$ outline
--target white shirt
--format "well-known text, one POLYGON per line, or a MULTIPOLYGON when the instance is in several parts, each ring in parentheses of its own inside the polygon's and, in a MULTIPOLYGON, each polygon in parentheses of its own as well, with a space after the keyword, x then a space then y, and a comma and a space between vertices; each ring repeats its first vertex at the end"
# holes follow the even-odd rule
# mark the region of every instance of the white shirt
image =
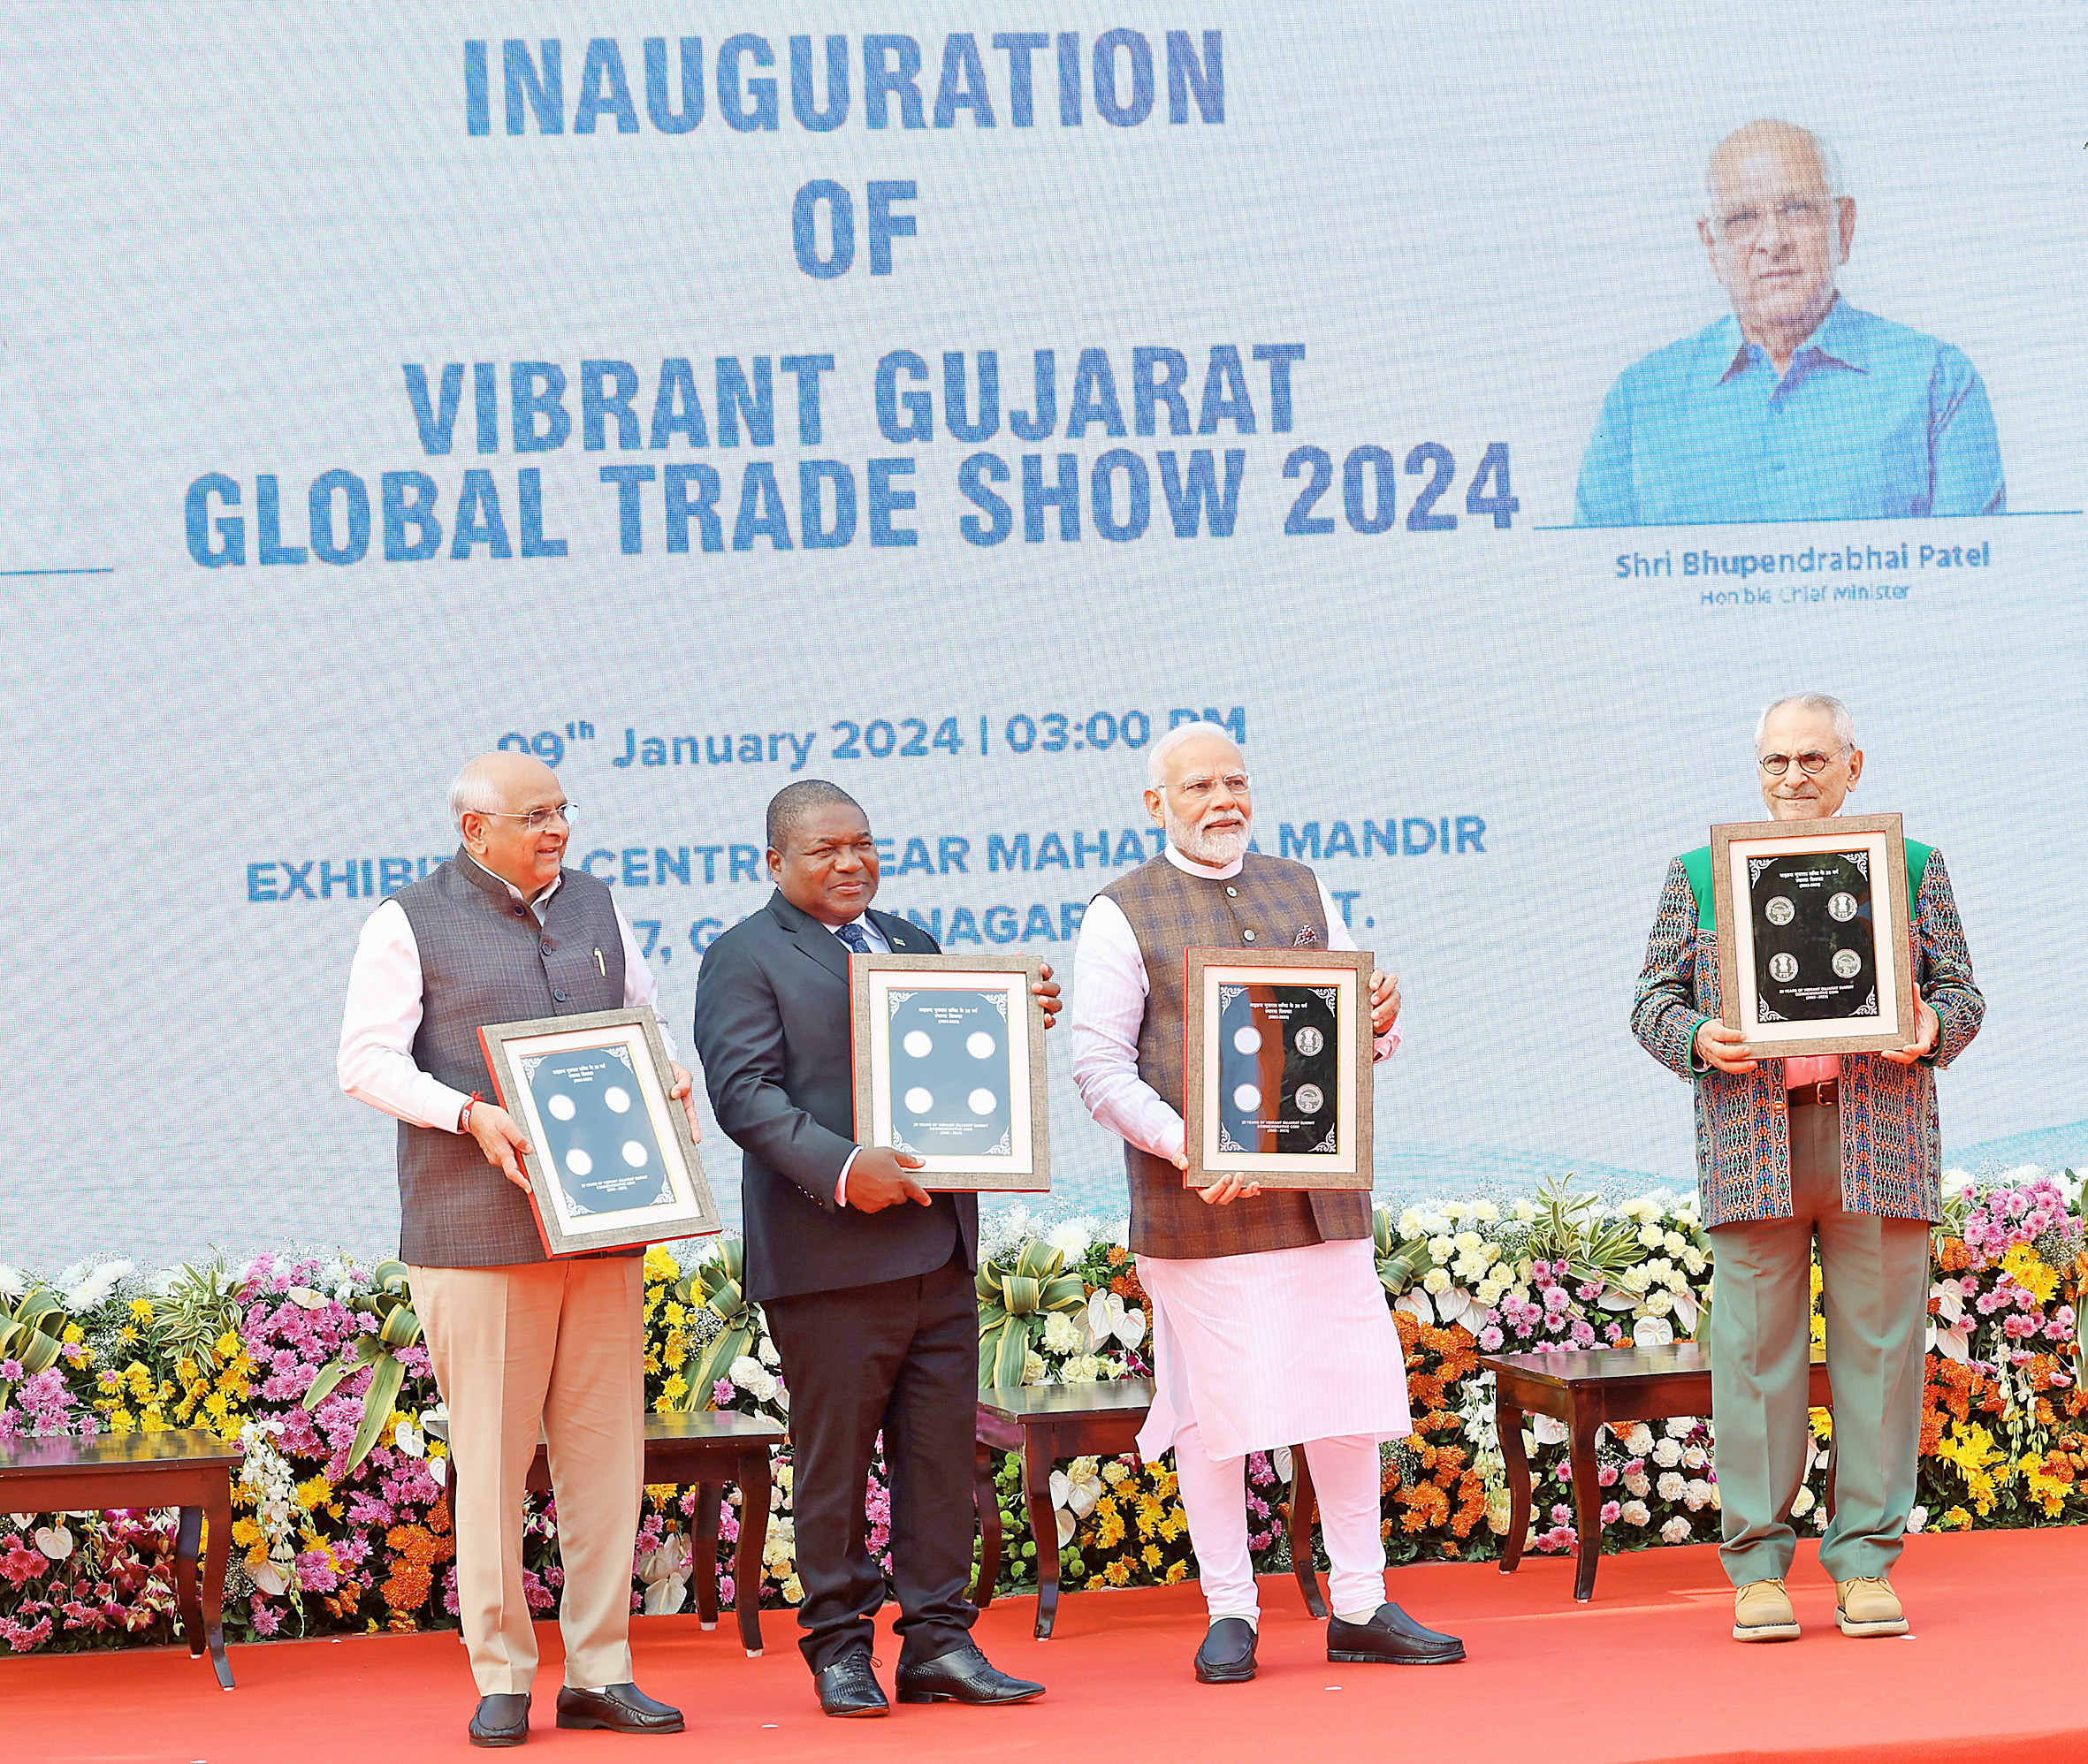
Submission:
MULTIPOLYGON (((469 1095, 443 1083, 416 1066, 410 1049, 423 1016, 423 977, 416 941, 408 916, 396 900, 385 900, 364 921, 351 968, 337 1062, 338 1081, 346 1093, 409 1124, 454 1132, 469 1095)), ((621 909, 613 909, 622 942, 625 1007, 652 1008, 671 1059, 678 1059, 675 1043, 657 1006, 657 983, 621 909)), ((512 884, 505 884, 512 898, 525 904, 541 926, 550 900, 563 882, 560 876, 530 902, 512 884)))
MULTIPOLYGON (((1185 1147, 1185 1118, 1138 1075, 1138 1041, 1150 986, 1143 956, 1130 922, 1116 902, 1103 895, 1092 901, 1083 918, 1076 950, 1071 1019, 1075 1083, 1085 1106, 1097 1122, 1149 1154, 1172 1161, 1185 1147)), ((1339 909, 1322 883, 1319 887, 1330 949, 1357 948, 1339 909)), ((1217 870, 1193 863, 1170 845, 1163 855, 1185 874, 1221 880, 1239 873, 1244 858, 1217 870)), ((1398 1024, 1374 1042, 1376 1060, 1387 1059, 1402 1041, 1398 1024)))

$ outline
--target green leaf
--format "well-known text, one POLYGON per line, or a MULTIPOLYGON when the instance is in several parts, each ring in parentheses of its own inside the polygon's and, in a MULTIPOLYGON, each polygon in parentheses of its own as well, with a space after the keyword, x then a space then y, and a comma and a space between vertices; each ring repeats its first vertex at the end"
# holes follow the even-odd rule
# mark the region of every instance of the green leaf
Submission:
POLYGON ((364 1412, 353 1443, 347 1466, 351 1473, 363 1460, 373 1448, 391 1414, 393 1403, 402 1383, 405 1367, 398 1358, 387 1356, 378 1362, 364 1403, 364 1412))
POLYGON ((1030 1319, 1010 1317, 1002 1333, 996 1350, 992 1383, 1000 1388, 1021 1386, 1025 1364, 1033 1341, 1030 1319))
POLYGON ((341 1358, 330 1363, 317 1374, 301 1403, 301 1407, 308 1412, 314 1410, 335 1388, 348 1373, 360 1368, 361 1361, 341 1358))
POLYGON ((422 1327, 415 1312, 409 1304, 400 1304, 385 1317, 378 1337, 385 1347, 394 1350, 414 1345, 421 1339, 422 1327))

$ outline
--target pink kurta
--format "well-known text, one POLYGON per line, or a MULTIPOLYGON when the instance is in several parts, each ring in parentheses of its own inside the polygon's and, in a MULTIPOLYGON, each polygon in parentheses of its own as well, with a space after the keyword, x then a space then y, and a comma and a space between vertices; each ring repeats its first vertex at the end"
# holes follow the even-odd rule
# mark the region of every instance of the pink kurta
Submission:
POLYGON ((1151 1301, 1154 1327, 1155 1395, 1137 1444, 1148 1463, 1170 1448, 1179 1427, 1194 1421, 1213 1459, 1346 1435, 1403 1438, 1412 1432, 1401 1343, 1375 1270, 1371 1241, 1355 1239, 1203 1259, 1139 1258, 1138 1274, 1151 1301))

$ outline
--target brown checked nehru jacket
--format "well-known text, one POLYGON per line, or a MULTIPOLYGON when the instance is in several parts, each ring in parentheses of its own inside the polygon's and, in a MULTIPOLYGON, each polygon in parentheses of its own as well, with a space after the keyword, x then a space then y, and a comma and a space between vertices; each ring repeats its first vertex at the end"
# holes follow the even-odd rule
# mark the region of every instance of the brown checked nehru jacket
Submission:
MULTIPOLYGON (((1323 948, 1329 933, 1316 878, 1302 864, 1249 851, 1238 875, 1229 878, 1193 876, 1158 856, 1101 892, 1124 912, 1139 942, 1149 990, 1138 1043, 1139 1076, 1177 1113, 1184 1109, 1185 950, 1193 947, 1276 951, 1292 947, 1305 931, 1323 948)), ((1357 1190, 1272 1190, 1220 1207, 1203 1202, 1171 1163, 1127 1144, 1126 1160, 1132 1205, 1131 1247, 1134 1254, 1168 1259, 1202 1259, 1369 1236, 1372 1197, 1357 1190)))

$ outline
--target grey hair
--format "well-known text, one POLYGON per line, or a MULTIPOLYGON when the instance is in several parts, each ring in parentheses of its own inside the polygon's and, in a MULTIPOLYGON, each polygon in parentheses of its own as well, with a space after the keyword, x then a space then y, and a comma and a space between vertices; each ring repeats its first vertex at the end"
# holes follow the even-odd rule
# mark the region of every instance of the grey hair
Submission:
POLYGON ((463 817, 467 813, 492 814, 499 812, 503 798, 498 787, 488 774, 487 757, 482 756, 466 764, 454 777, 449 788, 448 802, 452 823, 461 835, 463 817))
POLYGON ((860 804, 842 787, 827 780, 809 778, 787 785, 772 798, 766 811, 765 832, 767 848, 779 853, 787 851, 789 836, 811 812, 820 808, 842 804, 863 813, 860 804))
POLYGON ((1772 123, 1806 139, 1814 151, 1830 198, 1840 200, 1847 194, 1840 154, 1830 141, 1815 131, 1779 118, 1758 118, 1729 133, 1715 144, 1706 160, 1704 173, 1704 189, 1708 207, 1715 209, 1718 200, 1715 170, 1721 148, 1737 134, 1764 123, 1772 123))
POLYGON ((1855 728, 1853 716, 1848 705, 1839 698, 1829 695, 1808 692, 1788 695, 1767 705, 1758 719, 1754 737, 1758 749, 1770 716, 1785 706, 1796 706, 1807 711, 1831 717, 1835 738, 1844 753, 1855 748, 1855 728))
POLYGON ((1189 740, 1200 735, 1215 734, 1224 739, 1238 752, 1238 745, 1224 725, 1214 721, 1200 719, 1176 725, 1153 744, 1148 752, 1148 783, 1155 788, 1163 783, 1165 762, 1174 750, 1189 740))

